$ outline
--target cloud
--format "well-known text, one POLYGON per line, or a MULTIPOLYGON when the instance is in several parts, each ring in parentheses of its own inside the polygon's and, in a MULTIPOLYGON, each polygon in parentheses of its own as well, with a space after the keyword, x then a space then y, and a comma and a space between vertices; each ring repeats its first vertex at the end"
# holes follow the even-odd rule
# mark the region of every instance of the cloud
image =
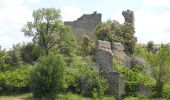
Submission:
MULTIPOLYGON (((154 12, 149 10, 145 10, 143 9, 144 10, 139 10, 134 12, 135 18, 135 31, 136 31, 135 35, 137 36, 139 44, 140 43, 146 43, 151 40, 155 42, 156 43, 166 43, 170 42, 170 25, 169 20, 170 16, 170 12, 154 13, 154 12)), ((114 19, 120 22, 121 23, 125 22, 124 21, 124 19, 121 13, 123 11, 119 10, 121 11, 116 12, 111 19, 113 20, 114 19)))
POLYGON ((124 17, 122 15, 122 10, 117 11, 116 14, 115 12, 111 18, 111 20, 116 20, 120 23, 122 23, 120 24, 124 23, 124 17))
POLYGON ((74 6, 65 6, 61 8, 61 13, 63 21, 72 21, 76 19, 81 16, 81 12, 79 8, 74 6))
POLYGON ((157 6, 166 7, 170 7, 170 0, 144 0, 142 1, 144 5, 151 6, 157 6))
POLYGON ((138 38, 139 42, 146 43, 148 41, 152 40, 156 43, 166 43, 170 42, 170 31, 167 29, 170 29, 170 25, 169 20, 170 16, 170 12, 156 13, 152 12, 149 10, 140 10, 135 13, 135 19, 136 35, 138 38))
MULTIPOLYGON (((0 5, 3 5, 0 8, 0 24, 1 22, 0 29, 0 46, 1 44, 2 48, 6 48, 8 49, 12 47, 12 45, 17 43, 25 41, 26 42, 32 40, 24 37, 24 33, 21 33, 21 29, 24 24, 28 21, 32 19, 31 14, 32 16, 32 11, 29 7, 29 6, 24 4, 29 1, 23 0, 15 0, 15 2, 11 2, 11 0, 1 0, 0 3, 0 5)), ((31 0, 30 3, 34 3, 40 1, 38 0, 31 0)))

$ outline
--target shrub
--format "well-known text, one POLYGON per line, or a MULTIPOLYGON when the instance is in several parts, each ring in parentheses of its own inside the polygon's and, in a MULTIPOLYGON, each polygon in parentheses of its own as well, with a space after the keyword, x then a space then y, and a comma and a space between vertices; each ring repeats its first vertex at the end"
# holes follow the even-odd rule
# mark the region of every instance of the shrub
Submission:
POLYGON ((151 88, 151 87, 155 85, 155 81, 150 75, 143 71, 142 67, 137 65, 136 65, 131 69, 127 68, 129 67, 124 67, 119 64, 117 60, 114 60, 114 65, 117 71, 121 73, 123 75, 125 82, 125 94, 122 96, 138 96, 137 91, 138 93, 139 87, 140 86, 146 86, 151 88))
POLYGON ((29 91, 30 84, 30 81, 29 74, 32 69, 32 66, 28 65, 25 65, 20 68, 15 70, 9 70, 4 72, 0 72, 0 93, 3 94, 9 94, 14 93, 12 94, 16 93, 27 92, 29 91))
POLYGON ((73 62, 70 68, 68 69, 67 74, 67 79, 70 79, 71 80, 69 85, 68 88, 72 91, 80 94, 87 97, 98 97, 103 96, 105 91, 107 88, 106 80, 102 77, 99 75, 99 71, 94 67, 90 61, 85 61, 84 63, 81 61, 76 60, 78 61, 73 62))
POLYGON ((31 76, 31 86, 34 97, 38 98, 42 99, 41 98, 54 99, 56 94, 58 91, 60 87, 62 87, 63 82, 63 78, 64 74, 65 64, 63 56, 62 56, 58 54, 54 54, 52 53, 47 56, 45 56, 39 59, 39 62, 35 65, 35 69, 32 71, 31 76))
POLYGON ((163 88, 163 97, 166 98, 170 99, 170 84, 165 84, 163 88))

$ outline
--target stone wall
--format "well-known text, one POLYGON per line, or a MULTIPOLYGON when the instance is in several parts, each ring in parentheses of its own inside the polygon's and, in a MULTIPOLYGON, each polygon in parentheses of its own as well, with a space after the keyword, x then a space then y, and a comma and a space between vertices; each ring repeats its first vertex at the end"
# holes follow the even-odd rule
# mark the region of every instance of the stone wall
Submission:
POLYGON ((100 71, 112 71, 113 69, 113 54, 111 50, 111 43, 110 42, 98 40, 97 44, 96 45, 96 51, 95 58, 98 68, 99 66, 100 71))
POLYGON ((122 66, 127 66, 125 67, 131 68, 131 60, 129 59, 131 59, 124 51, 124 45, 120 43, 116 42, 113 41, 112 44, 112 49, 113 47, 112 51, 114 55, 114 56, 119 62, 122 66))
POLYGON ((99 25, 101 22, 102 15, 101 13, 97 13, 96 11, 91 14, 85 14, 81 16, 81 17, 74 21, 65 21, 64 24, 67 25, 71 26, 74 34, 76 35, 77 39, 81 41, 84 34, 88 35, 94 39, 96 37, 92 34, 97 25, 99 25))
POLYGON ((106 92, 107 95, 111 95, 115 97, 117 98, 115 99, 121 99, 121 95, 123 94, 124 90, 124 83, 122 77, 122 75, 114 70, 113 65, 114 54, 112 52, 111 48, 111 44, 110 42, 98 40, 96 46, 96 51, 95 58, 97 65, 98 66, 100 70, 100 74, 107 79, 107 81, 109 85, 109 87, 106 92))
POLYGON ((134 26, 134 22, 135 20, 134 16, 134 12, 130 10, 125 10, 127 11, 122 11, 122 14, 125 20, 125 22, 130 23, 134 26))
POLYGON ((102 71, 100 74, 107 79, 108 83, 109 83, 109 87, 106 92, 107 95, 112 95, 113 96, 118 100, 122 99, 121 98, 121 96, 124 92, 124 87, 123 76, 119 73, 115 71, 109 71, 111 72, 106 71, 102 71))

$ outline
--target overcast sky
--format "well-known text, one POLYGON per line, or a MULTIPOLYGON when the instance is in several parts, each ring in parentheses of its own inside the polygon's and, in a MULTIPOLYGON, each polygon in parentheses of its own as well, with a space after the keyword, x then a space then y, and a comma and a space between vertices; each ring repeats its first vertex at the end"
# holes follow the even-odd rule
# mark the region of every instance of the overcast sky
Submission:
POLYGON ((125 10, 129 9, 134 11, 135 19, 135 27, 136 31, 135 35, 138 39, 138 43, 146 43, 151 40, 155 42, 156 43, 169 43, 170 41, 170 0, 0 0, 0 44, 3 48, 7 48, 8 49, 12 47, 12 45, 18 43, 31 41, 31 39, 24 37, 24 33, 21 32, 21 29, 24 24, 28 21, 32 19, 32 11, 39 8, 54 7, 61 10, 62 18, 63 21, 70 21, 75 20, 83 14, 89 14, 94 12, 95 11, 102 13, 102 21, 105 21, 109 19, 113 19, 117 20, 121 23, 125 22, 124 21, 123 17, 121 14, 123 10, 125 10))

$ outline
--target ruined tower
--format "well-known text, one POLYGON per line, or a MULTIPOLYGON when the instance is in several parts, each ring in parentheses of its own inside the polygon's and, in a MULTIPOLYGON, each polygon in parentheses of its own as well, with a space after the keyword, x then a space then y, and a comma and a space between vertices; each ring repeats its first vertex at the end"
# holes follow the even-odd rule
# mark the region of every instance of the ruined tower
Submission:
POLYGON ((133 26, 134 28, 134 20, 135 22, 134 16, 134 12, 130 10, 125 10, 127 11, 122 11, 122 14, 125 20, 125 22, 131 23, 133 26))
POLYGON ((81 16, 81 17, 74 21, 65 21, 64 24, 67 25, 71 26, 72 28, 73 33, 75 34, 79 42, 80 41, 81 41, 84 34, 85 36, 85 34, 93 38, 94 40, 95 38, 96 37, 92 34, 97 25, 99 25, 101 22, 102 15, 101 13, 97 13, 96 11, 91 14, 85 14, 81 16))

